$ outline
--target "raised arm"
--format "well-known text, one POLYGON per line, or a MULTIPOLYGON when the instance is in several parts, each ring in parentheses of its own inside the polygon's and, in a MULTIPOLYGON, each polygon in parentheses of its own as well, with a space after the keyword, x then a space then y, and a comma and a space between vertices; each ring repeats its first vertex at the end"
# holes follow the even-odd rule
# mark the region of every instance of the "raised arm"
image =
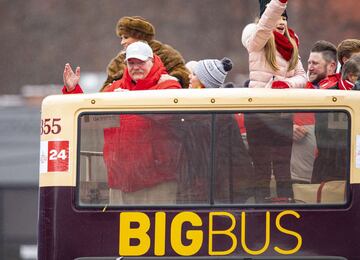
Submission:
POLYGON ((286 0, 272 0, 268 5, 268 6, 257 24, 253 23, 246 26, 242 33, 242 42, 245 48, 249 51, 260 51, 265 45, 269 39, 273 30, 274 30, 277 22, 286 8, 286 0))
POLYGON ((80 79, 80 67, 77 67, 75 71, 75 73, 72 69, 70 64, 68 62, 65 66, 63 74, 63 78, 64 86, 66 87, 66 91, 69 92, 73 92, 78 84, 80 79))

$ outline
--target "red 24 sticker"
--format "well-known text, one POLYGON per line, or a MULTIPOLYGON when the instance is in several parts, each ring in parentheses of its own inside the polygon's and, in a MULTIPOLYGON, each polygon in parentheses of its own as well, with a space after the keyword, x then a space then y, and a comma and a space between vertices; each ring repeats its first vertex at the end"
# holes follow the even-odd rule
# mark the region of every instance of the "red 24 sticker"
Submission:
POLYGON ((61 172, 68 171, 69 167, 69 141, 49 141, 48 143, 47 166, 47 170, 48 172, 52 172, 61 171, 61 172))

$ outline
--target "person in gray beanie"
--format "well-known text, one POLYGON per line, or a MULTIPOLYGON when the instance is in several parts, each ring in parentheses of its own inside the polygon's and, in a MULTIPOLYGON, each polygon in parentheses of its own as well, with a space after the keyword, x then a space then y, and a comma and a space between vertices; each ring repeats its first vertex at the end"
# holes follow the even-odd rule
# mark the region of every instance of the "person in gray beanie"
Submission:
MULTIPOLYGON (((186 157, 188 165, 187 170, 182 174, 180 187, 184 186, 188 189, 180 189, 182 192, 178 201, 187 203, 189 202, 205 203, 208 199, 208 175, 210 162, 211 158, 208 155, 207 150, 211 145, 211 137, 214 133, 215 146, 220 148, 216 150, 214 171, 218 174, 214 175, 216 185, 214 185, 214 201, 221 203, 246 203, 247 199, 253 196, 253 177, 254 173, 249 155, 240 133, 240 126, 235 118, 235 113, 220 113, 215 116, 215 120, 207 115, 200 115, 194 114, 188 117, 181 126, 184 131, 184 153, 186 157), (221 174, 226 171, 229 174, 221 174), (214 125, 215 129, 214 132, 212 128, 214 125)), ((213 59, 208 59, 197 61, 189 61, 185 65, 190 72, 190 84, 189 88, 221 88, 225 86, 224 82, 228 73, 232 69, 233 65, 231 60, 226 57, 221 60, 213 59)))
POLYGON ((220 88, 224 84, 227 74, 232 68, 233 64, 230 59, 225 57, 221 60, 213 59, 208 59, 197 61, 193 68, 189 76, 190 78, 190 88, 220 88))

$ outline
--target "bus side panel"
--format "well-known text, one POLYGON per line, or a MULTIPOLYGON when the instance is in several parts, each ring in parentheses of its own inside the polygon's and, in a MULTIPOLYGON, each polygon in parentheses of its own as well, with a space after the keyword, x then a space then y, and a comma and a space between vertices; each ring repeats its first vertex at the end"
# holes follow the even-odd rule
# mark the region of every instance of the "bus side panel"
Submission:
POLYGON ((40 187, 39 204, 40 210, 39 214, 38 239, 38 260, 51 260, 55 259, 68 260, 72 260, 77 257, 90 256, 118 256, 119 234, 119 212, 83 211, 78 211, 73 208, 73 203, 75 187, 40 187))
POLYGON ((39 204, 38 227, 38 259, 53 259, 51 256, 55 250, 54 232, 53 227, 54 216, 54 212, 53 204, 54 200, 50 195, 54 192, 54 188, 39 188, 39 204))
MULTIPOLYGON (((181 229, 181 235, 184 243, 189 244, 186 240, 186 232, 190 230, 200 230, 204 233, 201 247, 194 256, 207 256, 209 252, 209 230, 225 230, 229 228, 231 222, 226 213, 233 214, 236 224, 232 232, 235 236, 237 241, 236 249, 226 256, 250 256, 242 243, 242 213, 246 214, 246 224, 245 239, 247 248, 257 251, 264 246, 265 240, 266 212, 270 213, 270 241, 269 245, 260 256, 275 256, 281 259, 289 259, 296 256, 341 256, 351 260, 360 258, 360 249, 358 245, 358 238, 360 234, 360 206, 359 202, 360 194, 360 185, 351 185, 352 202, 348 208, 344 209, 317 208, 301 209, 293 208, 289 210, 299 213, 300 219, 290 214, 284 215, 280 220, 280 225, 284 228, 298 233, 301 237, 302 241, 300 249, 293 254, 287 255, 276 253, 274 249, 276 247, 286 250, 294 249, 299 241, 294 236, 282 232, 276 224, 276 220, 287 208, 275 209, 226 209, 220 208, 211 210, 181 209, 168 210, 160 209, 140 210, 142 209, 124 210, 122 212, 137 213, 142 212, 147 215, 151 224, 149 235, 151 242, 150 249, 142 256, 154 256, 154 239, 155 212, 160 211, 166 213, 166 221, 165 256, 178 256, 177 252, 170 243, 171 232, 174 218, 183 212, 194 212, 202 221, 202 227, 194 227, 185 222, 181 229), (213 227, 209 227, 209 212, 220 212, 221 217, 213 220, 213 227)), ((73 206, 75 187, 41 187, 40 192, 40 200, 39 247, 38 251, 39 260, 67 259, 72 260, 77 257, 119 256, 119 231, 120 211, 82 210, 76 210, 73 206)), ((233 242, 227 235, 214 235, 212 242, 215 250, 222 251, 231 248, 233 242)))

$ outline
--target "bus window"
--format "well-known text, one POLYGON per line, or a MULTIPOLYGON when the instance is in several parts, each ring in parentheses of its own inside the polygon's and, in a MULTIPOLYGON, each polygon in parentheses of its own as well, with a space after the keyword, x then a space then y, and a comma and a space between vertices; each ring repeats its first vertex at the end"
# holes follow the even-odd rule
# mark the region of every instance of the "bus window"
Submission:
POLYGON ((80 173, 79 178, 81 203, 86 205, 97 204, 97 205, 101 204, 105 205, 108 204, 108 190, 106 169, 103 158, 104 133, 103 135, 104 128, 111 127, 119 125, 119 117, 112 115, 103 115, 99 116, 95 115, 85 115, 81 117, 81 127, 80 131, 81 141, 80 159, 79 163, 80 169, 80 173))
POLYGON ((198 204, 209 203, 209 195, 210 181, 209 172, 211 153, 211 114, 198 115, 152 114, 123 114, 115 116, 119 121, 112 120, 113 125, 106 123, 104 118, 110 116, 96 115, 84 115, 80 117, 80 189, 79 193, 80 205, 96 205, 105 203, 111 205, 147 205, 198 204))
MULTIPOLYGON (((342 203, 346 203, 346 184, 349 177, 350 129, 350 122, 348 114, 344 112, 318 112, 314 114, 314 126, 312 132, 307 132, 306 139, 315 141, 315 154, 312 167, 311 175, 306 177, 303 181, 296 179, 293 185, 294 197, 298 202, 327 204, 342 203)), ((304 145, 303 149, 306 150, 297 158, 300 162, 307 163, 306 146, 313 145, 305 142, 307 140, 300 140, 300 143, 294 143, 294 145, 304 145)), ((307 116, 312 115, 309 112, 307 116)))
POLYGON ((214 198, 215 204, 219 204, 246 203, 248 199, 252 197, 253 193, 253 179, 254 173, 251 159, 240 131, 241 126, 237 123, 236 117, 238 113, 233 114, 217 114, 215 118, 214 149, 214 183, 213 188, 214 198))
POLYGON ((290 111, 274 112, 258 112, 230 111, 232 112, 162 113, 153 113, 99 114, 83 113, 79 118, 78 199, 78 206, 92 206, 171 205, 198 205, 202 206, 217 205, 261 205, 270 203, 278 205, 329 204, 344 204, 346 200, 346 185, 348 177, 349 159, 349 118, 347 113, 339 111, 294 113, 290 111), (293 126, 298 118, 312 119, 303 121, 310 129, 302 140, 293 141, 293 126), (309 156, 312 160, 310 174, 301 171, 296 174, 292 173, 293 164, 301 165, 307 162, 309 156), (245 117, 243 121, 238 121, 239 112, 245 117), (268 192, 259 198, 258 190, 268 192))

